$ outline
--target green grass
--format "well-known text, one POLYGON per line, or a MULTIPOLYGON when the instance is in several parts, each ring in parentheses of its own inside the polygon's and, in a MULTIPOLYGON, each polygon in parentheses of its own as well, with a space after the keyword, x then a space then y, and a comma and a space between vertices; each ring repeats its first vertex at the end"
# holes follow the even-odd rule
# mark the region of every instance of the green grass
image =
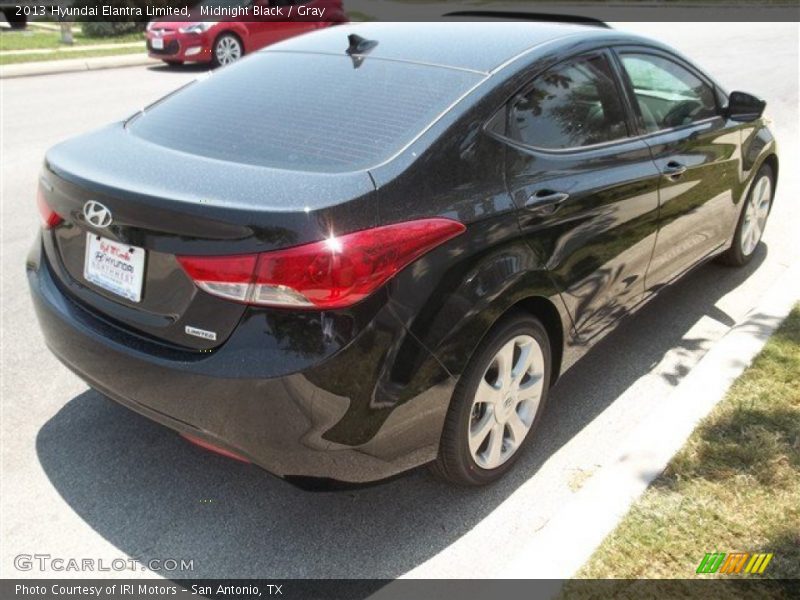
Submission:
POLYGON ((39 61, 46 61, 66 59, 74 59, 129 54, 143 54, 145 50, 144 46, 140 47, 133 47, 111 48, 96 50, 73 51, 69 52, 60 51, 44 54, 31 54, 11 55, 0 53, 0 66, 14 64, 39 61))
MULTIPOLYGON (((698 427, 664 472, 653 484, 577 575, 584 578, 675 578, 714 577, 710 575, 696 575, 695 570, 706 552, 771 552, 775 555, 762 578, 800 578, 800 308, 799 304, 769 341, 758 357, 733 385, 724 399, 698 427)), ((715 577, 752 577, 745 575, 719 575, 715 577)))
MULTIPOLYGON (((19 31, 0 30, 0 51, 39 49, 55 49, 71 47, 60 43, 61 35, 59 31, 47 31, 30 27, 25 30, 19 31)), ((134 33, 111 37, 88 37, 79 30, 73 33, 74 46, 98 44, 125 43, 140 41, 144 40, 144 33, 134 33)), ((48 60, 39 58, 38 60, 48 60)))

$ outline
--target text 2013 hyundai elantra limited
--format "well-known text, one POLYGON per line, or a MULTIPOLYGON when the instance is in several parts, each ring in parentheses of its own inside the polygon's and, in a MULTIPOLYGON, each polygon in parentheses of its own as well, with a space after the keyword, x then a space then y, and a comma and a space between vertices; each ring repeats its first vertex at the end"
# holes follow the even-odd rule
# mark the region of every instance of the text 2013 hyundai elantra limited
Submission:
POLYGON ((610 30, 576 25, 517 23, 373 24, 323 30, 272 47, 178 91, 128 119, 56 146, 47 153, 37 197, 45 224, 28 260, 28 275, 38 316, 49 347, 66 365, 100 392, 206 446, 249 461, 299 484, 316 477, 351 482, 374 481, 429 462, 448 481, 470 484, 490 483, 508 471, 526 443, 536 443, 535 429, 554 381, 620 320, 689 269, 714 255, 740 266, 753 256, 770 209, 779 170, 775 143, 761 116, 764 102, 741 92, 728 93, 692 63, 659 43, 610 30))

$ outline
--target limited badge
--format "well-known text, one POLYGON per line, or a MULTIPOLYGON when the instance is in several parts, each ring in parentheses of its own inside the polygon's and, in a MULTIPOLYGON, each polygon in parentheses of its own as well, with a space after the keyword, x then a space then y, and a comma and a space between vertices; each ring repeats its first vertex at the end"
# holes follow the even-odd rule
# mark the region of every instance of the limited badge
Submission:
POLYGON ((194 336, 213 341, 216 341, 217 337, 216 332, 210 331, 205 330, 187 325, 185 328, 185 333, 194 336))

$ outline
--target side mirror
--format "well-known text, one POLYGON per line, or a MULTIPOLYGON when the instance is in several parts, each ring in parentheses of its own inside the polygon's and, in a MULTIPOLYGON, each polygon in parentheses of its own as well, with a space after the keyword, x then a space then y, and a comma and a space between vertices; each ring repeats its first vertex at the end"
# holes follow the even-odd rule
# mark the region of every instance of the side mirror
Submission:
POLYGON ((747 122, 756 120, 761 117, 766 106, 766 102, 757 97, 747 93, 738 91, 734 91, 730 93, 726 114, 728 118, 737 121, 747 122))

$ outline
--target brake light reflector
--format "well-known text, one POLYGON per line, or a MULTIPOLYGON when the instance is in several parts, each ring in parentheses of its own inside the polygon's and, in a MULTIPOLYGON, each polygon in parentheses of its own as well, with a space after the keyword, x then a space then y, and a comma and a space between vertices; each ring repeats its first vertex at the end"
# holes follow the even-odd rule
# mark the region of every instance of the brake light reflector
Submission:
POLYGON ((37 192, 37 205, 44 228, 49 229, 54 227, 62 222, 63 218, 54 211, 47 203, 45 199, 41 184, 38 185, 37 192))
POLYGON ((247 255, 221 256, 177 256, 183 268, 201 289, 216 296, 256 305, 304 308, 343 308, 356 303, 375 291, 396 273, 428 251, 463 232, 466 226, 456 221, 442 218, 431 218, 378 227, 283 250, 247 255))
POLYGON ((250 464, 250 460, 245 457, 215 445, 200 438, 184 433, 180 433, 179 435, 191 443, 199 447, 214 453, 245 463, 250 464))

